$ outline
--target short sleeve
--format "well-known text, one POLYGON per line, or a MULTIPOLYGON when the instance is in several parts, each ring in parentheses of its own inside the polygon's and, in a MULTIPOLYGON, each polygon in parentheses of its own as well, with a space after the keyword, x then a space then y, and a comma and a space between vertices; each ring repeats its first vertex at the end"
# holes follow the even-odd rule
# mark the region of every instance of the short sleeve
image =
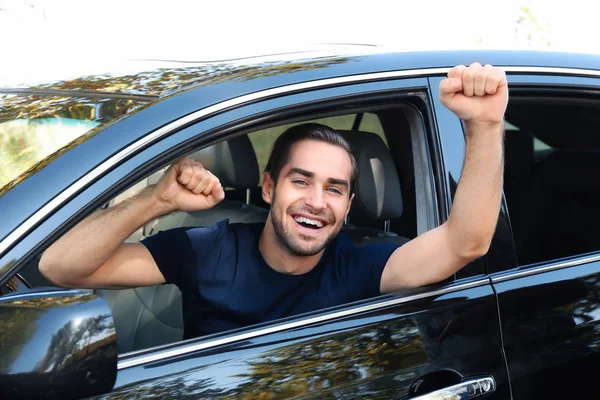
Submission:
POLYGON ((167 283, 172 283, 180 287, 192 283, 195 268, 202 268, 202 260, 206 260, 210 254, 216 247, 229 221, 224 220, 209 227, 195 228, 176 228, 159 232, 140 241, 150 252, 167 283))
POLYGON ((348 281, 349 289, 355 299, 370 298, 381 294, 380 287, 382 274, 387 262, 396 249, 400 247, 399 245, 387 243, 378 243, 352 248, 347 250, 346 260, 349 264, 348 269, 349 278, 348 281))

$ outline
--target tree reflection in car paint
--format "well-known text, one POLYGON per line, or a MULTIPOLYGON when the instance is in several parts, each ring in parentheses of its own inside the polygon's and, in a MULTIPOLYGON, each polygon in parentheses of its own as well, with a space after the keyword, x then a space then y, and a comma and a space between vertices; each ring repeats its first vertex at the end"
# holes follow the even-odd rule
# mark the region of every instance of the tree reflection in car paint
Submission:
MULTIPOLYGON (((379 324, 301 341, 267 351, 245 362, 241 369, 246 372, 236 373, 218 382, 214 378, 205 376, 205 372, 201 369, 171 377, 167 377, 115 391, 102 399, 121 399, 163 395, 174 398, 274 399, 309 396, 314 399, 317 393, 319 398, 347 398, 352 393, 372 393, 371 399, 389 398, 392 387, 394 396, 405 394, 401 389, 407 387, 417 376, 415 371, 427 362, 419 333, 415 325, 409 320, 397 320, 387 324, 379 324), (226 379, 231 384, 223 384, 226 379)), ((232 359, 220 365, 223 370, 229 369, 226 363, 231 365, 231 371, 240 371, 239 361, 232 359)))
POLYGON ((245 81, 254 79, 323 68, 360 60, 365 58, 360 56, 348 57, 333 56, 307 60, 263 62, 243 64, 231 62, 200 63, 178 68, 164 67, 142 70, 129 74, 110 73, 106 74, 84 76, 73 79, 37 85, 30 88, 39 89, 107 92, 118 93, 126 93, 131 95, 160 96, 192 86, 208 86, 216 83, 240 80, 245 81))
POLYGON ((103 98, 99 99, 75 97, 29 95, 25 96, 4 95, 0 94, 0 196, 24 179, 33 174, 59 156, 96 134, 109 122, 141 108, 143 102, 131 100, 103 98))
MULTIPOLYGON (((37 331, 35 328, 44 329, 44 325, 31 323, 36 320, 41 321, 49 317, 53 309, 65 307, 82 302, 82 298, 80 294, 58 298, 32 298, 12 301, 9 305, 0 305, 0 337, 3 341, 2 348, 10 348, 10 355, 2 360, 2 364, 9 368, 14 369, 13 361, 20 356, 25 346, 29 344, 37 331), (16 325, 24 328, 19 330, 20 335, 8 334, 17 331, 16 325), (23 309, 11 310, 7 308, 21 305, 23 309)), ((43 371, 50 369, 52 365, 57 364, 68 365, 77 362, 78 358, 85 356, 80 350, 90 351, 89 346, 92 342, 96 347, 104 344, 103 340, 98 340, 99 337, 106 337, 108 341, 113 340, 114 326, 112 315, 107 314, 89 318, 83 318, 76 325, 71 321, 60 329, 53 337, 46 351, 44 362, 34 366, 36 370, 43 371), (67 355, 71 355, 70 359, 67 355)))

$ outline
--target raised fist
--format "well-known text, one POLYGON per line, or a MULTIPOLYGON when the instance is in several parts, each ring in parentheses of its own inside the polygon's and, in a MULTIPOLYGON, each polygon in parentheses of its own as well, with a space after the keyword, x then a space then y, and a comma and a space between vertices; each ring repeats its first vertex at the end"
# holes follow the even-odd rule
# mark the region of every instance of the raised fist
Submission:
POLYGON ((179 210, 182 211, 197 211, 210 209, 224 199, 224 191, 218 178, 209 171, 203 168, 202 164, 196 161, 184 158, 168 168, 165 174, 157 184, 154 190, 154 196, 165 206, 167 213, 179 210))
POLYGON ((452 68, 445 79, 440 84, 440 99, 443 104, 465 122, 474 123, 499 123, 503 121, 508 101, 508 86, 505 72, 501 69, 488 65, 483 66, 478 63, 474 63, 467 67, 460 65, 452 68))

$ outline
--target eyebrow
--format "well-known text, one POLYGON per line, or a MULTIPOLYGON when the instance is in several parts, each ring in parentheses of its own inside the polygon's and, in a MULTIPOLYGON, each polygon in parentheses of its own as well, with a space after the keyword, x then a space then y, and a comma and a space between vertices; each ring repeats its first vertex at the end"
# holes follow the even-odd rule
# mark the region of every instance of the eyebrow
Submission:
POLYGON ((310 178, 314 177, 314 173, 300 168, 291 168, 286 175, 286 177, 288 177, 292 175, 297 174, 310 178))
POLYGON ((347 189, 348 189, 349 185, 348 181, 342 179, 332 178, 328 178, 328 182, 332 184, 337 185, 343 186, 347 189))
MULTIPOLYGON (((291 168, 286 175, 286 177, 288 177, 292 175, 297 174, 304 176, 308 178, 313 178, 315 174, 313 172, 299 168, 291 168)), ((336 178, 328 178, 327 181, 331 184, 343 186, 347 189, 349 188, 349 184, 347 180, 336 178)))

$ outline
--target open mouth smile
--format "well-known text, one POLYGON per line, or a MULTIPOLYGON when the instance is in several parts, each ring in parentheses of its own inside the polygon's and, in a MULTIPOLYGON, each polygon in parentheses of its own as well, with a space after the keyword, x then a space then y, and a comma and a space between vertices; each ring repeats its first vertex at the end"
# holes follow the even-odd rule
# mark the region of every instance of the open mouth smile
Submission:
POLYGON ((316 230, 323 228, 326 224, 327 223, 319 219, 316 219, 304 216, 296 215, 294 215, 293 218, 300 226, 311 229, 316 230))

